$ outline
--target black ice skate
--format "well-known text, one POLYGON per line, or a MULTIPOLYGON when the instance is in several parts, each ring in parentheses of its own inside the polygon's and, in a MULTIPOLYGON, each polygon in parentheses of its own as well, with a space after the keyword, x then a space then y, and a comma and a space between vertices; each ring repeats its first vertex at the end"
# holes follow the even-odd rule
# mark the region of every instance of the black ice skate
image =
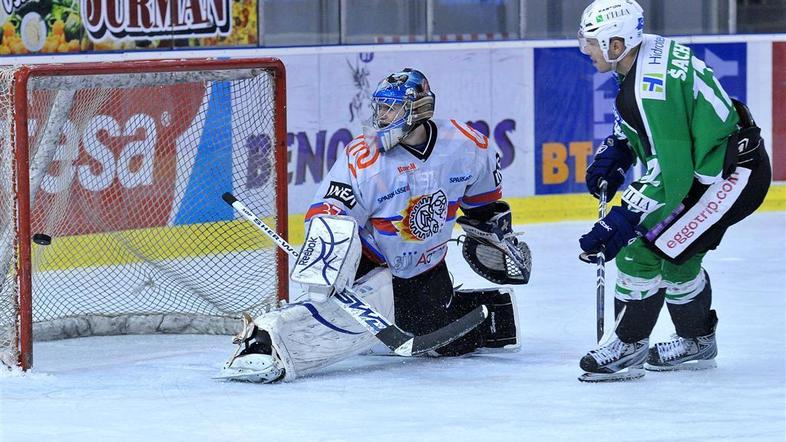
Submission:
POLYGON ((599 382, 624 381, 644 377, 643 363, 647 360, 648 338, 632 343, 625 343, 615 336, 614 340, 609 343, 591 351, 580 360, 580 367, 587 372, 578 378, 583 382, 599 382))
POLYGON ((714 359, 717 354, 717 346, 715 336, 715 331, 717 324, 717 317, 713 309, 710 313, 711 327, 711 332, 706 335, 693 338, 684 338, 674 335, 672 340, 666 342, 658 343, 649 350, 649 355, 644 369, 654 371, 697 370, 715 368, 717 365, 714 359))

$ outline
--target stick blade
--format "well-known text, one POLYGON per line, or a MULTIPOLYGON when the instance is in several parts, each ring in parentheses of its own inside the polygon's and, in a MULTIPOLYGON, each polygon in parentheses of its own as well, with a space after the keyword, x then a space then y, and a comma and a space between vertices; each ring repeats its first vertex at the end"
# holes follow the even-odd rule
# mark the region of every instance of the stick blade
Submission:
POLYGON ((450 324, 429 334, 414 337, 411 352, 413 356, 422 355, 430 351, 448 344, 458 339, 478 326, 488 317, 489 313, 488 309, 484 304, 476 308, 462 317, 454 321, 450 324))
POLYGON ((229 192, 227 192, 222 195, 222 199, 229 205, 231 206, 238 200, 229 192))

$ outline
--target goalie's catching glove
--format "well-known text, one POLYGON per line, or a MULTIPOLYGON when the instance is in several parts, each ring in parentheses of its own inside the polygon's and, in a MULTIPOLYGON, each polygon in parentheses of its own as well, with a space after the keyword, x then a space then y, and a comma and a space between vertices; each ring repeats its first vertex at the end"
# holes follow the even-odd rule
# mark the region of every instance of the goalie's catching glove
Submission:
POLYGON ((305 235, 305 240, 290 276, 293 281, 301 284, 311 300, 317 302, 325 302, 333 293, 342 291, 353 284, 362 253, 362 249, 359 238, 356 220, 346 216, 321 215, 311 219, 305 235))
POLYGON ((531 253, 526 243, 518 238, 512 229, 510 206, 501 200, 494 203, 494 214, 488 221, 482 221, 464 216, 460 216, 456 221, 462 227, 466 234, 463 240, 462 254, 472 269, 479 275, 496 284, 526 284, 529 280, 531 269, 531 253))

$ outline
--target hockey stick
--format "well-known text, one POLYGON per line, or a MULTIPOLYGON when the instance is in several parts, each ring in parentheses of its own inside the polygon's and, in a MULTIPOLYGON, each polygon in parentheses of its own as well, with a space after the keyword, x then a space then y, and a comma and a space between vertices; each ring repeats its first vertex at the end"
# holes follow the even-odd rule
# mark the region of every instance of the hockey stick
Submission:
MULTIPOLYGON (((484 321, 488 316, 488 310, 485 305, 481 305, 462 317, 443 327, 431 333, 420 336, 416 336, 404 331, 387 319, 357 295, 351 288, 347 288, 341 293, 336 293, 330 298, 340 307, 390 349, 400 356, 418 356, 448 344, 463 336, 484 321)), ((232 194, 227 192, 221 195, 225 202, 231 206, 275 242, 277 246, 294 258, 298 258, 298 253, 291 245, 268 226, 240 201, 235 198, 232 194)))
MULTIPOLYGON (((596 304, 596 328, 597 342, 600 343, 604 334, 605 289, 605 260, 604 247, 597 253, 596 304)), ((600 220, 606 216, 607 195, 607 183, 604 179, 600 184, 598 216, 600 220)))

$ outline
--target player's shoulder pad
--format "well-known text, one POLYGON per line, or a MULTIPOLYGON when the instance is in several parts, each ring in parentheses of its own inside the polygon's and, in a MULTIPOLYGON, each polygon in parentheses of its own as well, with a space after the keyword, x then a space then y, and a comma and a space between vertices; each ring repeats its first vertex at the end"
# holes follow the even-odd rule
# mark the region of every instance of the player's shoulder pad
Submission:
POLYGON ((448 127, 444 128, 443 131, 452 132, 455 138, 457 138, 471 142, 475 147, 483 150, 487 149, 489 145, 489 141, 486 136, 468 124, 451 119, 447 125, 448 127))
POLYGON ((360 182, 369 177, 377 174, 380 170, 380 164, 382 161, 382 156, 380 150, 375 146, 370 146, 366 143, 364 135, 359 135, 352 140, 345 148, 348 169, 354 178, 360 182))

